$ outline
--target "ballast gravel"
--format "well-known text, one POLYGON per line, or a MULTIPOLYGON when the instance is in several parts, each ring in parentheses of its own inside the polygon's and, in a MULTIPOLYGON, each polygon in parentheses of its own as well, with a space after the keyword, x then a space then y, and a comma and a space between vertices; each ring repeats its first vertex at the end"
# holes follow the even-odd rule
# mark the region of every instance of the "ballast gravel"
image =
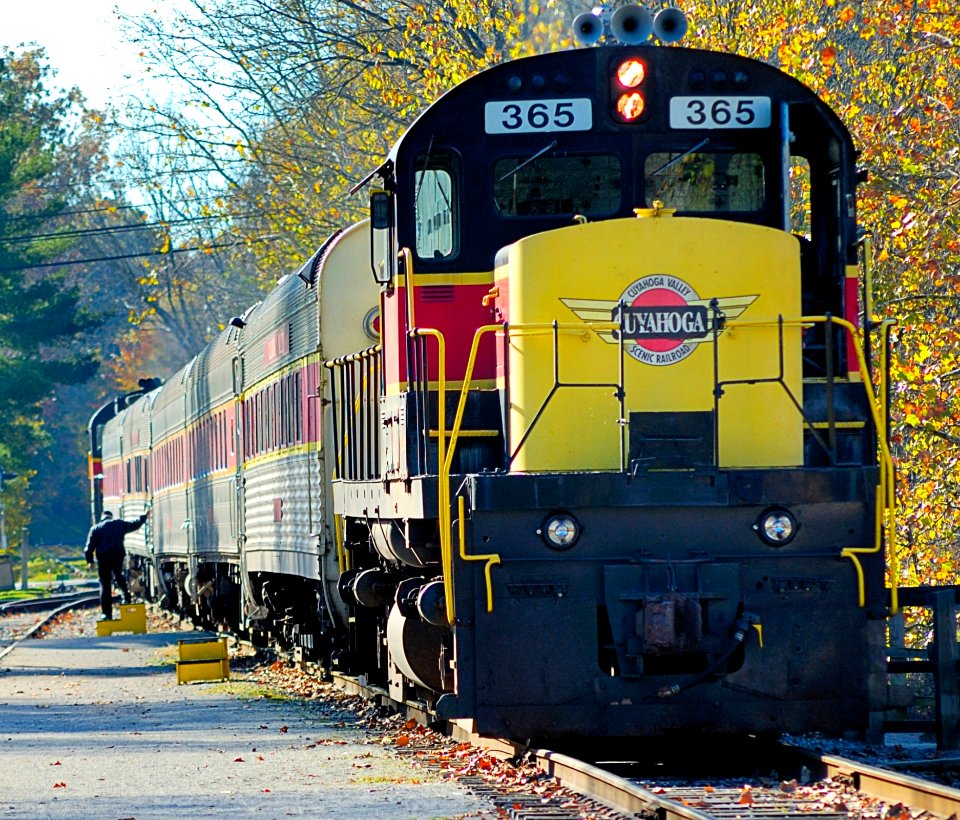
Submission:
POLYGON ((440 818, 496 816, 493 805, 471 794, 458 783, 427 769, 415 768, 384 747, 353 715, 328 702, 278 699, 242 678, 220 683, 177 684, 174 664, 178 639, 196 639, 202 633, 168 631, 97 638, 92 614, 77 615, 66 638, 62 629, 41 640, 25 641, 0 661, 0 817, 37 818, 137 818, 207 817, 440 818))

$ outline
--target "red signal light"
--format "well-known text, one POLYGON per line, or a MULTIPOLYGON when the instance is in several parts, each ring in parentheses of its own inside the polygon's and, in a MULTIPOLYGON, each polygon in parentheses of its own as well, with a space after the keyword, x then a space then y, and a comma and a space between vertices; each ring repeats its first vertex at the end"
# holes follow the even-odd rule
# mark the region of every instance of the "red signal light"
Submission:
POLYGON ((621 95, 617 102, 617 111, 621 118, 626 121, 633 121, 643 114, 645 107, 645 101, 643 95, 636 91, 621 95))
POLYGON ((646 75, 646 65, 639 59, 635 58, 631 58, 621 62, 617 69, 617 75, 618 81, 623 88, 636 88, 642 83, 646 75))

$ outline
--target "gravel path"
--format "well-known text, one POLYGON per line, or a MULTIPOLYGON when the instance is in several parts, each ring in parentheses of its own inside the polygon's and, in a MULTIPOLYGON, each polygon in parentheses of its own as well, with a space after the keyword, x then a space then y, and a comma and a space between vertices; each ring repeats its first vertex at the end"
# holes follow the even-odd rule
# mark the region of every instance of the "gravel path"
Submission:
POLYGON ((384 747, 381 737, 361 726, 356 716, 327 702, 273 698, 250 679, 177 686, 173 664, 177 639, 199 637, 198 633, 154 632, 149 634, 96 638, 92 613, 77 615, 69 630, 75 637, 52 637, 24 643, 0 662, 0 817, 43 818, 108 818, 294 816, 333 818, 435 818, 495 816, 492 806, 436 772, 414 767, 384 747))

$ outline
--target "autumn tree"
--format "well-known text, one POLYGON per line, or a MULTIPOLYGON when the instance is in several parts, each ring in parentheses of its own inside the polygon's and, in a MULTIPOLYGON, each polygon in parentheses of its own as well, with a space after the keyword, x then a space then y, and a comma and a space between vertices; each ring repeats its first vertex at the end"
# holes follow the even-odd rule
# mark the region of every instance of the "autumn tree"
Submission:
MULTIPOLYGON (((332 231, 362 216, 362 202, 349 193, 353 185, 373 169, 418 110, 468 75, 530 47, 535 32, 542 42, 567 27, 566 14, 525 0, 369 3, 349 0, 246 0, 226 6, 193 0, 184 12, 173 19, 139 18, 130 21, 157 75, 168 77, 191 92, 174 107, 143 100, 131 129, 139 137, 169 143, 168 135, 176 134, 179 162, 207 175, 208 184, 221 196, 216 202, 248 241, 260 263, 256 276, 264 287, 297 264, 332 231)), ((140 175, 155 165, 133 162, 140 175)))
POLYGON ((856 137, 867 182, 860 189, 860 218, 873 240, 876 299, 871 320, 894 319, 898 323, 892 359, 891 429, 898 465, 902 583, 955 583, 960 546, 960 507, 956 503, 960 469, 960 365, 957 354, 960 339, 960 247, 956 204, 960 195, 960 133, 955 92, 960 78, 960 15, 955 5, 935 0, 884 0, 768 3, 697 0, 687 4, 696 38, 710 47, 726 48, 769 62, 806 83, 837 109, 856 137))

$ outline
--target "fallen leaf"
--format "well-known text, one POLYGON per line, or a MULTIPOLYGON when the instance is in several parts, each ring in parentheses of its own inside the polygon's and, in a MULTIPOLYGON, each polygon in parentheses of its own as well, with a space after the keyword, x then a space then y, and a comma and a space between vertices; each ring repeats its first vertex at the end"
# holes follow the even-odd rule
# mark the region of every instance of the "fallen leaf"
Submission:
POLYGON ((282 733, 287 733, 289 730, 288 726, 284 725, 279 728, 279 732, 282 733))
POLYGON ((396 745, 401 746, 406 746, 410 744, 410 740, 408 735, 401 735, 396 738, 396 745))
POLYGON ((64 782, 58 782, 53 785, 53 788, 66 788, 67 786, 68 785, 64 782))
POLYGON ((239 758, 235 758, 233 762, 245 762, 243 758, 241 757, 237 757, 239 758))

